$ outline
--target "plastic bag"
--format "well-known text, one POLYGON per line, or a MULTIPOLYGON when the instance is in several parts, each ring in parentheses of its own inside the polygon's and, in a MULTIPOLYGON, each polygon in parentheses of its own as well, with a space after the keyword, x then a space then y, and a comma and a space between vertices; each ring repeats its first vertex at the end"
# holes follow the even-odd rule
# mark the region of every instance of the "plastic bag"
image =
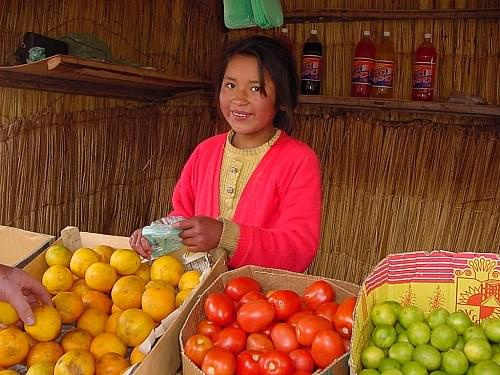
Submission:
POLYGON ((247 27, 251 27, 256 26, 253 13, 251 1, 249 0, 224 0, 224 22, 226 27, 230 29, 235 29, 247 27))
POLYGON ((178 250, 182 247, 181 239, 179 236, 180 230, 172 227, 174 223, 184 220, 184 217, 178 216, 169 216, 155 221, 149 226, 145 226, 142 230, 142 234, 148 241, 152 248, 152 259, 169 254, 178 250))

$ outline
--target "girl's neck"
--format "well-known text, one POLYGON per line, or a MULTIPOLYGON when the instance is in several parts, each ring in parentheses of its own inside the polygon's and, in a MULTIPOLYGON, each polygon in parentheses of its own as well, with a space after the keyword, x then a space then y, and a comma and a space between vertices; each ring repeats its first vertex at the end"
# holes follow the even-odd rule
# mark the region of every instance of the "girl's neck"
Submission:
POLYGON ((270 128, 268 132, 263 132, 257 136, 254 134, 249 135, 238 133, 234 133, 231 139, 231 144, 235 147, 241 149, 250 149, 259 147, 266 143, 270 141, 276 133, 277 128, 273 127, 274 128, 270 128))

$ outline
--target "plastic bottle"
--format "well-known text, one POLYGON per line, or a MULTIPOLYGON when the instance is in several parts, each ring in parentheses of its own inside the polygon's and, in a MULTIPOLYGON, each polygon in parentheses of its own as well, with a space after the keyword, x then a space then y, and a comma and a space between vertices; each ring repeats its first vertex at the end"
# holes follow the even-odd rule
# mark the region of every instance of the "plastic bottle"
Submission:
POLYGON ((362 39, 358 43, 355 49, 353 64, 351 91, 351 96, 358 97, 369 97, 371 92, 373 70, 374 66, 375 47, 370 36, 370 31, 364 31, 362 39))
POLYGON ((301 77, 301 93, 307 95, 319 95, 320 93, 321 70, 322 60, 322 45, 317 35, 317 30, 311 29, 309 38, 306 41, 303 47, 301 77))
POLYGON ((278 40, 284 44, 289 51, 292 56, 295 56, 295 53, 294 46, 289 36, 288 29, 289 28, 284 27, 280 29, 280 33, 278 37, 278 40))
POLYGON ((424 36, 424 40, 417 49, 415 55, 415 60, 413 72, 413 83, 412 98, 413 100, 428 101, 433 101, 433 90, 435 82, 436 72, 435 66, 436 60, 436 51, 431 41, 431 34, 427 32, 424 36))
POLYGON ((376 48, 375 57, 373 76, 372 97, 381 98, 392 98, 393 94, 393 82, 395 70, 395 54, 394 45, 390 37, 390 32, 384 31, 382 40, 376 48))

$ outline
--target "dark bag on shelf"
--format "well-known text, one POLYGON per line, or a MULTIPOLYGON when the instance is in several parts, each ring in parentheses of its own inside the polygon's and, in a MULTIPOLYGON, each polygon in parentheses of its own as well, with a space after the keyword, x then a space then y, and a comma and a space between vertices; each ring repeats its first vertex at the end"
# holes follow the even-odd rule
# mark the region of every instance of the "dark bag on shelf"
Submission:
POLYGON ((33 47, 43 47, 45 50, 45 57, 49 57, 58 54, 68 54, 68 44, 65 42, 42 35, 31 32, 28 32, 23 35, 23 40, 17 49, 15 53, 16 57, 16 64, 26 64, 29 54, 29 50, 33 47))

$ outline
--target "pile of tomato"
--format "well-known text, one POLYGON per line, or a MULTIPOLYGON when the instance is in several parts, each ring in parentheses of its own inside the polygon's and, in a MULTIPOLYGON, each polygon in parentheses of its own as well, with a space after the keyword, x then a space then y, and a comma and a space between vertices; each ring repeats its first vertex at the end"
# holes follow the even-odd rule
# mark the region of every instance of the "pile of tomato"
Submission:
POLYGON ((188 338, 184 345, 184 352, 204 373, 212 375, 229 375, 233 374, 250 375, 256 374, 273 375, 305 375, 326 367, 348 350, 352 328, 353 312, 356 300, 354 296, 346 298, 339 304, 335 302, 336 293, 331 284, 321 279, 310 284, 301 295, 292 290, 273 290, 265 293, 257 280, 243 276, 230 279, 223 292, 215 292, 208 295, 204 302, 204 310, 206 318, 197 324, 196 333, 188 338))

